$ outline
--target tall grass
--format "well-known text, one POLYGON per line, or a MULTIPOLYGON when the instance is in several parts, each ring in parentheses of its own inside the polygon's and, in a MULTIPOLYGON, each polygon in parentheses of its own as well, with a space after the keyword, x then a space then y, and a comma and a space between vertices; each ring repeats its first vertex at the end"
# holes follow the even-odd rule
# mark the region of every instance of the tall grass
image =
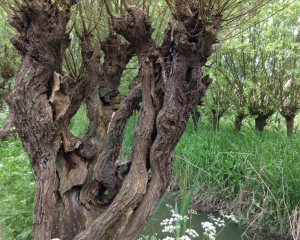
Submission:
POLYGON ((226 126, 217 133, 213 132, 210 126, 202 126, 197 133, 190 122, 175 151, 174 172, 174 181, 181 181, 185 166, 182 162, 187 161, 194 165, 194 173, 191 174, 191 178, 200 172, 200 182, 206 186, 206 189, 220 190, 220 195, 234 204, 230 206, 235 209, 253 227, 276 233, 283 235, 287 234, 289 227, 289 217, 300 202, 300 178, 298 172, 300 168, 300 137, 288 138, 283 135, 273 131, 268 130, 261 134, 248 130, 236 135, 232 127, 226 126))

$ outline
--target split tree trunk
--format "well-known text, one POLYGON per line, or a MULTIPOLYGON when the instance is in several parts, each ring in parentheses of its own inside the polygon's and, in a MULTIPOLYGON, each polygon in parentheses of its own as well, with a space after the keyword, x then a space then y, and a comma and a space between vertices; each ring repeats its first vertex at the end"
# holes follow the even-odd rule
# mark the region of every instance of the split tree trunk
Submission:
POLYGON ((60 77, 63 55, 70 41, 65 29, 69 18, 69 7, 76 1, 66 0, 51 2, 37 0, 24 3, 15 17, 10 22, 21 34, 12 41, 22 55, 22 65, 16 76, 16 83, 11 95, 13 109, 15 113, 15 124, 36 176, 36 190, 32 237, 36 240, 48 240, 52 238, 59 238, 64 240, 135 239, 149 220, 157 203, 168 187, 172 174, 172 160, 175 148, 186 127, 190 114, 203 96, 211 80, 208 76, 203 77, 201 69, 212 52, 211 47, 220 28, 222 16, 217 15, 217 10, 212 7, 210 17, 210 27, 197 18, 200 13, 199 4, 177 4, 174 14, 179 23, 166 30, 164 42, 161 47, 157 48, 151 36, 153 31, 148 15, 143 10, 131 5, 127 10, 131 17, 112 16, 112 21, 116 32, 124 37, 131 45, 124 56, 119 51, 105 51, 105 63, 101 64, 99 51, 88 33, 82 34, 82 54, 86 71, 83 81, 69 87, 68 77, 60 77), (138 57, 140 66, 139 81, 133 82, 129 95, 122 100, 109 127, 105 111, 117 94, 117 88, 123 71, 133 50, 138 57), (119 165, 117 160, 122 143, 126 123, 141 100, 144 106, 139 112, 133 140, 132 154, 127 164, 119 165), (79 138, 73 136, 67 128, 71 119, 85 98, 90 124, 86 136, 79 138), (114 72, 110 69, 119 69, 112 82, 108 81, 114 72), (67 6, 65 11, 58 10, 58 3, 67 6), (111 52, 117 53, 115 57, 109 58, 111 52), (151 167, 151 181, 147 178, 151 167))
POLYGON ((259 117, 255 118, 255 128, 257 131, 262 133, 264 129, 264 128, 267 124, 267 121, 268 117, 262 116, 257 116, 259 117))

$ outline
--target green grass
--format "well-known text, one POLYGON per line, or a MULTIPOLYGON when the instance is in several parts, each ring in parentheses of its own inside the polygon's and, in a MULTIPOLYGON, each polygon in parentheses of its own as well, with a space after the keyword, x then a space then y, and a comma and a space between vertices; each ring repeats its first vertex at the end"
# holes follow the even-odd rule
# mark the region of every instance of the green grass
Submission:
POLYGON ((34 175, 30 166, 28 157, 24 150, 20 141, 18 138, 11 138, 6 141, 0 140, 0 214, 1 230, 4 240, 27 239, 31 239, 32 214, 33 210, 33 204, 35 189, 34 175))
MULTIPOLYGON (((278 131, 268 127, 263 134, 257 134, 249 127, 244 127, 241 133, 235 134, 232 124, 228 121, 222 125, 218 133, 213 132, 210 123, 204 121, 199 128, 198 132, 194 131, 192 122, 188 123, 186 130, 175 150, 173 180, 182 185, 184 181, 185 169, 188 162, 189 166, 189 184, 193 183, 194 179, 199 175, 201 191, 196 191, 200 198, 206 194, 211 196, 211 205, 216 204, 214 192, 218 193, 220 198, 224 199, 230 203, 228 209, 233 210, 240 216, 240 220, 248 224, 255 220, 251 226, 265 230, 269 233, 274 232, 286 235, 288 230, 288 218, 299 203, 300 197, 300 178, 298 172, 300 168, 300 138, 296 135, 291 138, 287 138, 282 131, 278 131)), ((12 138, 7 141, 0 141, 0 217, 2 232, 4 239, 30 239, 34 191, 35 191, 34 179, 28 158, 18 138, 12 138)), ((126 161, 130 157, 134 125, 136 121, 136 116, 132 116, 127 124, 119 161, 126 161)), ((88 122, 84 106, 78 112, 71 122, 69 127, 75 135, 82 136, 87 130, 88 122)), ((0 119, 0 124, 6 122, 1 114, 0 119)))

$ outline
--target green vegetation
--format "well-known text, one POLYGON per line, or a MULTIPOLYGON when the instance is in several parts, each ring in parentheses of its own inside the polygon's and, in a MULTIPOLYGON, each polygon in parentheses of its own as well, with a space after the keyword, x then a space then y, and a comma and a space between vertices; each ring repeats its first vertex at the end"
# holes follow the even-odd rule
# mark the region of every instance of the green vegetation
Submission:
POLYGON ((35 184, 34 175, 30 166, 28 157, 22 146, 21 141, 17 138, 11 138, 6 141, 0 140, 0 212, 1 232, 5 240, 26 239, 31 239, 31 232, 34 194, 35 190, 35 184))
MULTIPOLYGON (((265 230, 269 233, 278 233, 283 235, 287 234, 289 226, 289 217, 292 213, 299 203, 300 195, 300 178, 298 177, 300 144, 300 138, 288 138, 283 135, 271 130, 267 131, 263 134, 259 134, 251 130, 243 129, 244 131, 239 134, 235 134, 233 127, 225 126, 216 133, 209 127, 204 125, 198 132, 194 132, 192 124, 189 124, 176 150, 176 154, 174 166, 174 180, 181 181, 185 166, 182 162, 187 161, 194 165, 194 174, 190 175, 192 180, 200 170, 201 194, 205 191, 211 192, 216 191, 220 193, 218 197, 232 203, 226 206, 232 210, 236 210, 241 217, 249 224, 255 219, 251 227, 259 228, 265 230)), ((207 197, 205 205, 216 204, 216 199, 211 199, 210 204, 207 197)))

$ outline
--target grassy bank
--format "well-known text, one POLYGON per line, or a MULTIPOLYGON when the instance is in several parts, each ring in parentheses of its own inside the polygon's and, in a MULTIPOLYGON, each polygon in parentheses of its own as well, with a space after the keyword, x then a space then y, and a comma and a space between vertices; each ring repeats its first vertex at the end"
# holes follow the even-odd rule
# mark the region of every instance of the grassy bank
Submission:
POLYGON ((218 133, 213 132, 210 126, 204 125, 198 132, 194 132, 192 124, 189 123, 185 132, 175 151, 176 156, 174 163, 174 180, 180 183, 184 169, 183 161, 187 161, 194 167, 191 167, 191 180, 200 170, 201 174, 200 177, 201 187, 198 198, 200 204, 204 202, 206 205, 218 208, 228 208, 236 212, 246 224, 252 228, 264 230, 269 233, 273 233, 285 235, 289 232, 290 218, 300 201, 300 178, 298 172, 300 165, 300 137, 288 138, 274 131, 268 130, 261 135, 251 130, 244 129, 240 134, 236 134, 231 126, 227 125, 223 126, 218 133), (226 205, 222 200, 225 200, 226 205))
MULTIPOLYGON (((293 212, 299 203, 300 197, 300 180, 298 172, 300 168, 300 141, 299 137, 288 138, 274 130, 268 129, 262 134, 257 134, 250 129, 246 128, 239 134, 235 134, 232 126, 229 122, 222 125, 218 133, 213 132, 209 123, 204 121, 196 133, 193 128, 193 124, 190 122, 175 151, 173 177, 174 187, 182 184, 186 166, 189 167, 190 183, 200 171, 200 183, 194 203, 196 207, 203 206, 209 209, 227 209, 239 215, 241 221, 254 228, 259 228, 271 233, 287 234, 293 212)), ((7 141, 0 141, 0 217, 2 232, 5 239, 30 239, 34 188, 34 178, 28 162, 28 158, 22 147, 19 139, 12 138, 7 141)), ((127 125, 122 150, 119 161, 126 161, 130 153, 134 126, 136 118, 132 116, 127 125)), ((83 108, 71 122, 72 131, 80 137, 85 133, 88 122, 83 108)), ((4 122, 4 117, 0 115, 0 124, 4 122)))

